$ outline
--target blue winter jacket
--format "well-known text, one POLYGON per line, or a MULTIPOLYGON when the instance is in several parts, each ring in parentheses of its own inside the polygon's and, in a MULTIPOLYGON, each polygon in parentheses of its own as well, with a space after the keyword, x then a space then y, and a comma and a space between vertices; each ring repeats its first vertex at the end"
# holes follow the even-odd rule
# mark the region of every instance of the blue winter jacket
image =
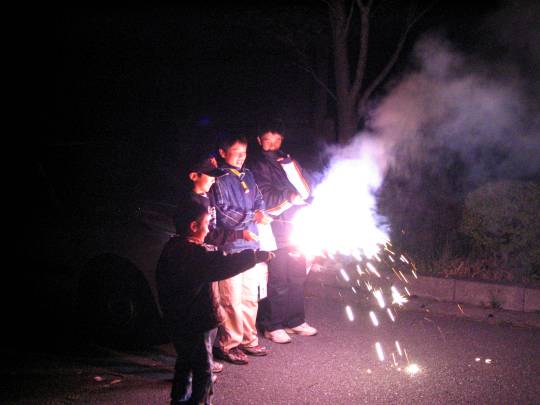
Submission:
MULTIPOLYGON (((242 230, 247 229, 257 235, 258 233, 256 225, 254 221, 254 213, 258 210, 264 210, 265 206, 261 192, 256 183, 253 175, 249 169, 238 169, 226 164, 220 167, 226 174, 217 178, 210 191, 213 197, 217 211, 217 221, 218 227, 222 227, 230 230, 242 230)), ((245 249, 258 249, 260 244, 256 241, 248 241, 239 237, 238 239, 228 239, 219 248, 226 252, 238 252, 245 249)))

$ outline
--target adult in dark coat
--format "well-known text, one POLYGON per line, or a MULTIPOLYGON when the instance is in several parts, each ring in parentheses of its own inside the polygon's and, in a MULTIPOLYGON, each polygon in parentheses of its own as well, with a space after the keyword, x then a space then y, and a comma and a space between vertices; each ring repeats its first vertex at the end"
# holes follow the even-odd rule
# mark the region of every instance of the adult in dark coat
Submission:
POLYGON ((310 197, 310 186, 302 169, 299 164, 281 149, 283 138, 282 134, 276 131, 269 130, 264 132, 257 138, 261 148, 261 154, 250 166, 266 205, 266 212, 275 219, 271 224, 277 246, 276 257, 269 265, 269 273, 267 298, 260 303, 259 322, 265 330, 265 337, 277 343, 288 343, 292 340, 289 335, 296 334, 307 336, 315 335, 317 330, 305 322, 304 297, 304 287, 307 276, 305 258, 294 254, 290 245, 289 239, 292 228, 291 221, 297 211, 310 197))

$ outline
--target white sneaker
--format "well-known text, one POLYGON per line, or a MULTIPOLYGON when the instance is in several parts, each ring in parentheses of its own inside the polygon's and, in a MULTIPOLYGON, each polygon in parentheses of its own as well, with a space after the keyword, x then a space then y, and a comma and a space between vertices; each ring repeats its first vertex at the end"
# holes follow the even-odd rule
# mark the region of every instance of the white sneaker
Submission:
POLYGON ((312 336, 317 334, 318 333, 317 329, 316 329, 305 322, 293 328, 285 328, 285 331, 290 334, 298 334, 304 336, 312 336))
POLYGON ((265 338, 266 338, 276 343, 284 344, 286 343, 290 343, 291 339, 284 329, 276 329, 278 330, 270 331, 265 331, 264 334, 265 338))

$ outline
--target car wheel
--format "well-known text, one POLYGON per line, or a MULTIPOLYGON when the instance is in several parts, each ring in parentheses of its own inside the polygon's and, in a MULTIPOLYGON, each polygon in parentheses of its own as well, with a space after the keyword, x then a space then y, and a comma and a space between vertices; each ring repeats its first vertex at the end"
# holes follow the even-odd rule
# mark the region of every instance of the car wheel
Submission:
POLYGON ((102 255, 92 260, 84 269, 79 280, 78 299, 78 306, 81 327, 88 338, 98 343, 113 347, 142 346, 154 344, 161 332, 158 312, 149 287, 144 277, 138 269, 126 259, 113 255, 102 255))

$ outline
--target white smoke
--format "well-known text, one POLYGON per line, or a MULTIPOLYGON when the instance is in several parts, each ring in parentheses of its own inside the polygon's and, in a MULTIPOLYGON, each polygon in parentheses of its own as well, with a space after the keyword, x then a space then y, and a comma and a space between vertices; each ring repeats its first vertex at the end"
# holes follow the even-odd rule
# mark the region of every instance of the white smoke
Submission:
MULTIPOLYGON (((511 53, 484 60, 482 55, 469 55, 454 49, 450 43, 437 35, 429 35, 420 40, 414 48, 414 68, 391 86, 388 93, 370 113, 367 130, 359 134, 347 146, 331 148, 329 168, 315 191, 314 205, 306 208, 299 217, 295 241, 306 250, 313 252, 326 248, 331 251, 374 253, 377 244, 383 243, 386 238, 386 230, 382 229, 376 215, 376 201, 374 195, 381 185, 387 170, 393 168, 405 176, 417 176, 419 173, 407 173, 407 161, 411 159, 438 164, 432 150, 443 148, 458 157, 465 168, 466 178, 462 180, 469 188, 493 178, 523 178, 538 177, 540 173, 540 137, 538 71, 523 70, 511 53)), ((498 35, 506 38, 501 21, 502 16, 497 15, 498 35)), ((524 49, 537 49, 532 60, 538 61, 539 40, 524 49)), ((519 29, 511 24, 505 24, 509 29, 519 29)), ((514 24, 517 17, 511 13, 514 24)))
POLYGON ((537 119, 531 112, 530 101, 524 90, 528 82, 514 70, 504 69, 504 75, 499 71, 500 66, 490 66, 473 61, 450 47, 448 43, 436 37, 427 37, 420 41, 415 48, 415 58, 419 67, 399 82, 371 114, 370 125, 382 142, 394 148, 407 149, 411 158, 428 159, 429 147, 444 147, 457 153, 476 182, 489 177, 526 177, 536 174, 540 168, 540 148, 538 128, 531 124, 537 119))

